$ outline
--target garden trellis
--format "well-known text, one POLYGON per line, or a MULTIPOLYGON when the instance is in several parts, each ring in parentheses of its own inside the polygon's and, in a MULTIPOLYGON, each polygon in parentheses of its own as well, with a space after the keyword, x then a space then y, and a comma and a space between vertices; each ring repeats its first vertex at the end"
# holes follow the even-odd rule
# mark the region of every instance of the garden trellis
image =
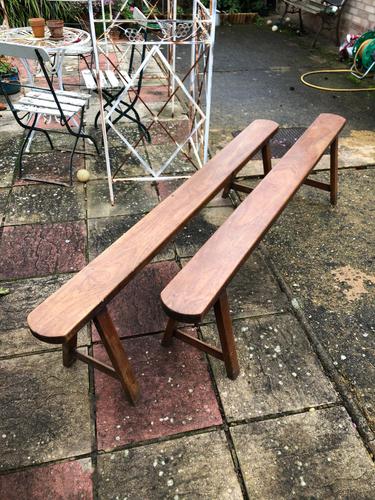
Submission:
POLYGON ((152 0, 138 0, 137 4, 128 0, 113 2, 106 0, 87 0, 94 55, 95 68, 97 76, 100 68, 113 66, 114 59, 118 70, 120 67, 125 83, 123 89, 111 106, 105 110, 100 79, 97 78, 99 100, 102 117, 102 131, 111 201, 113 202, 113 181, 127 179, 139 181, 172 179, 177 177, 173 173, 173 162, 179 157, 197 169, 207 161, 209 136, 213 63, 213 52, 215 33, 216 0, 211 0, 207 7, 199 0, 193 0, 189 8, 189 15, 184 11, 184 19, 179 18, 181 10, 177 0, 152 0), (151 135, 156 128, 159 134, 164 133, 170 144, 168 151, 164 148, 164 157, 152 162, 148 153, 148 146, 142 137, 132 139, 123 127, 123 121, 116 122, 114 114, 128 94, 132 92, 141 73, 148 68, 158 69, 165 85, 167 95, 161 107, 156 110, 140 94, 138 106, 142 108, 143 118, 151 135), (109 146, 113 135, 125 145, 133 157, 143 167, 145 175, 119 177, 122 168, 112 172, 109 150, 109 146), (130 75, 123 68, 134 44, 139 53, 145 45, 145 57, 130 75), (188 67, 178 71, 176 62, 182 58, 178 55, 182 47, 188 48, 190 52, 188 67), (169 125, 177 117, 184 118, 185 134, 171 132, 169 125), (97 31, 102 33, 95 37, 97 31))

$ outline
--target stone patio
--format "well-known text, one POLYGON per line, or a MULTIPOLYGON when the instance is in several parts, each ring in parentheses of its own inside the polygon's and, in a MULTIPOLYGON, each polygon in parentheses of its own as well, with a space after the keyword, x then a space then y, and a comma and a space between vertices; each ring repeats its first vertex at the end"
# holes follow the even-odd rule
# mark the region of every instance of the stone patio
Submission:
MULTIPOLYGON (((328 194, 303 186, 274 227, 228 287, 241 373, 235 382, 226 378, 222 364, 176 339, 168 349, 159 344, 167 320, 158 301, 161 290, 242 200, 232 191, 230 200, 214 199, 108 306, 140 383, 141 398, 135 407, 128 403, 118 382, 78 362, 67 370, 62 364, 60 346, 42 343, 30 336, 25 319, 33 308, 125 232, 183 181, 177 180, 155 183, 116 182, 116 206, 110 206, 102 159, 85 159, 93 178, 86 184, 76 183, 70 188, 14 180, 14 160, 21 134, 6 111, 0 119, 0 287, 10 292, 0 297, 0 499, 180 499, 317 498, 374 499, 375 473, 372 458, 375 448, 375 392, 374 387, 375 311, 375 221, 373 188, 375 180, 375 134, 366 122, 361 129, 350 124, 340 146, 340 196, 337 208, 330 208, 328 194)), ((226 124, 214 115, 211 150, 220 149, 243 124, 237 119, 226 124)), ((79 348, 105 361, 106 355, 95 328, 90 324, 79 335, 79 348)), ((293 124, 271 98, 263 116, 290 126, 303 126, 298 119, 293 124)), ((211 314, 201 326, 189 332, 217 344, 218 336, 211 314)), ((253 26, 239 28, 241 37, 263 37, 268 45, 269 32, 253 26)), ((259 161, 254 159, 244 170, 245 182, 258 183, 259 161)), ((159 84, 155 93, 147 87, 148 100, 157 103, 165 94, 159 84)), ((246 123, 259 116, 243 100, 238 106, 247 107, 246 123)), ((322 158, 317 179, 326 177, 327 157, 322 158)), ((218 44, 218 61, 227 61, 226 48, 218 44)), ((221 75, 214 91, 215 100, 227 75, 221 75)), ((58 164, 50 175, 64 175, 64 163, 58 164)), ((296 58, 310 53, 301 41, 296 58)), ((280 34, 290 51, 293 45, 287 34, 280 34)), ((326 56, 317 52, 315 64, 320 65, 326 56)), ((308 100, 311 91, 302 88, 303 100, 308 100)), ((233 43, 232 27, 227 29, 229 43, 233 43)), ((340 114, 341 102, 329 109, 340 114)), ((270 78, 280 73, 268 67, 270 78)), ((139 167, 129 164, 131 175, 139 167)), ((310 121, 318 114, 310 110, 310 121)), ((156 133, 161 148, 164 140, 156 133)), ((175 171, 186 171, 180 164, 175 171)))

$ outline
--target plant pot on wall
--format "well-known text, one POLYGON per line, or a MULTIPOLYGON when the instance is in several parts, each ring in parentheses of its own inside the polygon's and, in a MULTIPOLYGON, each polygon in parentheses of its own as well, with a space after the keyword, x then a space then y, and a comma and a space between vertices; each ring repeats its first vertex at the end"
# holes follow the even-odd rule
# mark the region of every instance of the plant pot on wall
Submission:
POLYGON ((31 27, 35 38, 44 38, 45 34, 45 19, 43 18, 32 18, 28 20, 29 24, 31 27))
POLYGON ((62 20, 48 20, 47 23, 50 33, 50 38, 55 40, 59 40, 63 39, 63 35, 64 21, 62 20))

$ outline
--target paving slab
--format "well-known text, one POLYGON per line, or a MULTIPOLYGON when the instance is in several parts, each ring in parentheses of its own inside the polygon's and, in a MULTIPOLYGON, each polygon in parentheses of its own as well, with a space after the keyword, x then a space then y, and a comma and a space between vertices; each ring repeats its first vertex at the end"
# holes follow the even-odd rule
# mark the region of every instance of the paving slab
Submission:
MULTIPOLYGON (((91 260, 101 253, 132 227, 134 225, 145 215, 142 214, 138 214, 134 215, 113 217, 109 218, 89 219, 88 224, 88 233, 89 259, 91 260)), ((175 258, 175 253, 173 244, 170 244, 163 248, 153 260, 156 261, 171 260, 175 258)))
MULTIPOLYGON (((227 288, 230 309, 232 318, 244 318, 287 311, 289 307, 287 297, 281 290, 278 284, 265 262, 260 252, 257 249, 242 266, 229 284, 227 288)), ((214 321, 214 314, 211 309, 201 323, 205 323, 214 321)), ((186 258, 181 261, 183 266, 189 262, 186 258)))
POLYGON ((2 221, 2 220, 5 215, 8 197, 9 197, 10 189, 1 189, 0 187, 0 225, 2 221))
POLYGON ((5 220, 5 225, 11 225, 60 222, 80 220, 84 218, 85 214, 84 197, 84 189, 82 185, 73 185, 73 187, 60 186, 41 184, 31 184, 29 185, 17 186, 12 189, 5 220))
MULTIPOLYGON (((148 265, 129 283, 122 289, 108 305, 108 309, 116 327, 120 337, 126 337, 157 332, 164 330, 167 322, 167 317, 163 311, 160 299, 160 293, 178 272, 180 269, 175 261, 166 261, 148 265)), ((93 340, 99 340, 99 336, 94 327, 93 336, 93 340)))
POLYGON ((21 134, 13 133, 11 134, 2 130, 1 134, 0 143, 1 156, 0 159, 0 187, 6 187, 11 186, 15 169, 16 160, 20 146, 21 134))
POLYGON ((205 208, 182 228, 176 237, 175 242, 177 253, 181 258, 193 256, 197 251, 209 238, 226 219, 233 213, 233 209, 230 207, 205 208))
POLYGON ((57 499, 74 499, 89 500, 93 499, 92 478, 93 467, 92 469, 91 459, 87 458, 80 460, 55 464, 42 467, 35 467, 1 476, 0 481, 0 498, 11 500, 18 500, 22 498, 29 498, 34 500, 57 499))
POLYGON ((363 445, 346 411, 340 407, 327 409, 242 425, 231 428, 231 432, 248 493, 251 498, 274 499, 276 495, 279 499, 301 498, 318 499, 337 498, 369 500, 374 497, 375 483, 375 470, 371 459, 363 445))
MULTIPOLYGON (((157 185, 160 199, 163 200, 167 197, 186 181, 186 179, 172 179, 174 180, 163 181, 159 181, 157 185)), ((207 207, 221 207, 225 206, 232 207, 231 199, 222 197, 222 192, 221 192, 207 204, 207 207)))
MULTIPOLYGON (((285 412, 298 411, 302 409, 336 402, 338 397, 331 384, 324 374, 316 356, 312 350, 306 337, 298 322, 293 316, 285 314, 264 318, 235 321, 233 325, 240 368, 240 376, 234 381, 228 379, 222 362, 210 357, 211 363, 226 417, 230 421, 265 416, 285 412)), ((203 338, 218 344, 218 333, 211 324, 202 328, 203 338)))
POLYGON ((162 500, 166 499, 175 500, 193 498, 238 500, 243 498, 233 465, 230 452, 223 432, 211 432, 173 440, 98 456, 98 494, 101 499, 126 498, 130 500, 141 499, 147 499, 162 500))
MULTIPOLYGON (((314 333, 329 354, 348 390, 357 401, 375 431, 375 390, 373 382, 375 375, 375 325, 374 321, 375 299, 375 260, 372 252, 375 247, 375 218, 373 198, 373 187, 375 180, 375 169, 362 170, 348 170, 340 173, 340 194, 337 208, 330 209, 326 194, 305 187, 300 191, 267 236, 266 246, 275 265, 292 291, 294 306, 302 309, 314 333)), ((318 174, 321 181, 326 177, 322 174, 318 174)))
POLYGON ((108 185, 106 181, 92 181, 87 184, 88 212, 88 218, 111 217, 121 215, 143 214, 147 212, 157 205, 158 199, 155 188, 148 182, 116 182, 114 185, 114 194, 116 202, 113 207, 109 200, 108 185))
MULTIPOLYGON (((51 344, 40 341, 33 336, 28 328, 18 328, 14 330, 0 331, 0 358, 10 357, 16 355, 55 350, 59 352, 62 357, 62 347, 58 344, 51 344)), ((78 346, 89 346, 91 341, 90 337, 89 328, 85 325, 78 333, 78 337, 77 342, 78 346)))
POLYGON ((54 224, 10 226, 4 227, 0 241, 0 253, 2 257, 2 267, 0 271, 0 279, 19 278, 40 276, 58 273, 64 273, 78 271, 86 265, 86 228, 84 222, 68 222, 66 223, 54 224))
MULTIPOLYGON (((32 153, 23 156, 23 160, 24 172, 23 177, 31 176, 35 181, 42 180, 51 182, 70 183, 70 158, 69 145, 65 141, 60 147, 65 148, 61 151, 55 150, 50 150, 48 144, 34 145, 32 153)), ((84 167, 84 156, 76 154, 74 158, 73 163, 73 180, 76 180, 76 175, 77 170, 84 167)), ((35 182, 24 179, 18 179, 18 171, 15 185, 21 185, 35 182)))
MULTIPOLYGON (((208 371, 207 361, 202 353, 181 341, 169 349, 160 345, 161 335, 151 335, 125 340, 123 344, 129 356, 140 386, 140 399, 134 407, 126 399, 119 382, 99 372, 95 372, 95 388, 98 449, 109 449, 134 442, 168 436, 196 429, 211 427, 222 423, 219 409, 208 371)), ((97 344, 94 349, 95 354, 100 360, 107 360, 104 348, 97 344)), ((144 478, 143 474, 139 477, 144 478)))
POLYGON ((0 297, 0 331, 9 330, 13 330, 21 327, 26 326, 27 315, 40 303, 69 279, 72 275, 55 275, 46 277, 12 281, 4 281, 0 282, 2 287, 9 290, 9 294, 0 297))
POLYGON ((89 453, 91 449, 91 431, 88 374, 88 367, 81 362, 68 369, 63 367, 60 353, 45 353, 3 360, 0 361, 0 368, 3 384, 0 396, 0 427, 1 431, 0 448, 2 459, 0 465, 1 471, 89 453))

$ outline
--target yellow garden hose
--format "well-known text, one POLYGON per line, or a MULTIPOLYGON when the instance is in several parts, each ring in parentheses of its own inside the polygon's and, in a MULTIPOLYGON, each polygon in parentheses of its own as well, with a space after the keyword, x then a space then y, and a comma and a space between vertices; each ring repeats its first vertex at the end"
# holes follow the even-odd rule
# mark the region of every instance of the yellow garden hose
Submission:
POLYGON ((368 44, 372 42, 372 38, 363 42, 357 52, 354 58, 353 64, 351 69, 334 69, 318 70, 305 73, 301 77, 301 81, 307 86, 316 89, 324 91, 339 92, 362 92, 375 91, 375 87, 363 88, 335 88, 325 87, 313 84, 306 81, 306 77, 310 75, 319 74, 342 73, 355 73, 359 76, 363 76, 363 73, 358 69, 357 64, 358 59, 362 55, 363 51, 368 44))

